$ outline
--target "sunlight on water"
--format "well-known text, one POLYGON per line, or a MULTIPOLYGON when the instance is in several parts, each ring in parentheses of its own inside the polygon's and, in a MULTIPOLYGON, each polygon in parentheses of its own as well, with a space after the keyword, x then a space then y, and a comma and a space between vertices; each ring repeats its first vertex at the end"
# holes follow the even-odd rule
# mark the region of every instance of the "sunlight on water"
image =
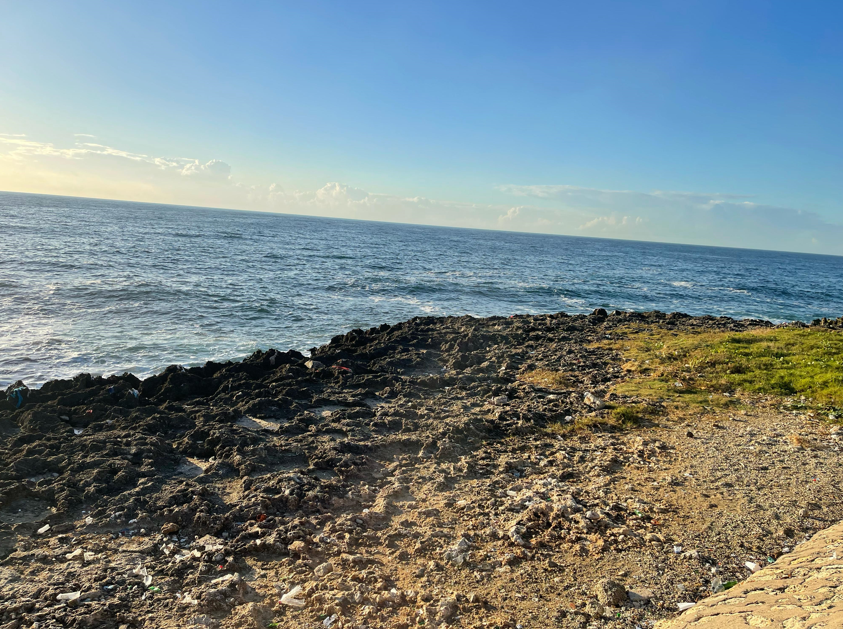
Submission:
POLYGON ((348 330, 429 315, 502 315, 564 311, 576 314, 598 308, 670 311, 787 320, 843 315, 843 258, 835 257, 386 224, 7 193, 0 193, 0 387, 21 378, 30 386, 83 372, 99 374, 130 371, 144 377, 171 364, 201 364, 208 360, 238 359, 259 348, 308 349, 348 330))

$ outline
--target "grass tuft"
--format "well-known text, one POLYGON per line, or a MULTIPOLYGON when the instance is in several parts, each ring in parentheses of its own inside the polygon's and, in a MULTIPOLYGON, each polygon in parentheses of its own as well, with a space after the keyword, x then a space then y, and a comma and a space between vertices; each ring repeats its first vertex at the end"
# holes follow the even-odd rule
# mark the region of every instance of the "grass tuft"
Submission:
POLYGON ((572 387, 571 379, 564 373, 547 369, 538 369, 524 373, 519 376, 519 380, 543 388, 553 390, 564 390, 572 387))
POLYGON ((573 433, 596 432, 605 432, 632 429, 652 420, 662 412, 658 409, 643 405, 627 406, 609 407, 608 413, 582 416, 569 423, 554 422, 544 429, 551 434, 565 435, 573 433))

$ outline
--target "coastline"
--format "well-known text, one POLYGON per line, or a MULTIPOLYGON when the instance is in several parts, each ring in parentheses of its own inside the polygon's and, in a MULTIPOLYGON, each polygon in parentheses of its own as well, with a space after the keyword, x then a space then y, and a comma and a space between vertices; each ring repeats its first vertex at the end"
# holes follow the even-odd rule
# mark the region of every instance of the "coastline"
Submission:
MULTIPOLYGON (((0 478, 0 583, 29 607, 0 606, 0 622, 33 616, 66 624, 91 613, 105 626, 265 626, 305 627, 335 616, 333 627, 445 625, 460 617, 463 626, 571 626, 630 627, 675 615, 678 604, 710 593, 713 581, 746 578, 745 563, 773 559, 802 539, 843 518, 843 508, 834 497, 842 477, 836 428, 801 414, 786 413, 767 399, 745 398, 742 408, 678 409, 613 393, 613 387, 629 378, 618 351, 602 343, 633 324, 678 333, 710 331, 735 333, 776 328, 770 322, 659 313, 608 313, 599 310, 589 315, 520 315, 508 318, 425 317, 338 336, 306 357, 297 352, 259 351, 242 361, 186 369, 175 366, 142 381, 132 375, 52 381, 0 406, 1 455, 8 463, 0 478), (627 430, 610 425, 611 407, 652 406, 639 427, 627 430), (566 379, 553 388, 527 381, 525 375, 543 370, 564 373, 566 379), (581 432, 550 429, 586 417, 595 428, 581 432), (302 605, 279 602, 295 585, 301 586, 302 605)), ((841 320, 813 322, 836 330, 841 320)))

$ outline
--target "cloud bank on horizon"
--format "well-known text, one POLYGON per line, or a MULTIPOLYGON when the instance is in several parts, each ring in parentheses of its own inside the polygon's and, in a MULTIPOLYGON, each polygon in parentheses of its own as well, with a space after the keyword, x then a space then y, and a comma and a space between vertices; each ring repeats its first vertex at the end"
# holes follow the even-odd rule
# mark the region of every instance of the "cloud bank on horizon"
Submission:
POLYGON ((232 168, 226 161, 138 154, 94 142, 91 134, 74 134, 76 141, 66 148, 28 138, 25 134, 0 133, 0 189, 15 191, 37 190, 51 194, 118 199, 356 219, 555 234, 810 252, 843 255, 843 226, 829 222, 814 212, 753 202, 751 196, 699 192, 606 190, 563 184, 527 185, 503 184, 496 186, 500 203, 473 203, 371 192, 344 183, 330 182, 311 190, 289 190, 275 183, 247 183, 232 174, 232 168))

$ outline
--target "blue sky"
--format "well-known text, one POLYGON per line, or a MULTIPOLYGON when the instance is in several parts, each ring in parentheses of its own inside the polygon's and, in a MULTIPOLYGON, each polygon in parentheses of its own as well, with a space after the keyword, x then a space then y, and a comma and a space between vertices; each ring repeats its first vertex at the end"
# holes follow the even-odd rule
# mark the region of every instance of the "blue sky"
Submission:
POLYGON ((478 227, 821 252, 843 254, 843 2, 379 2, 28 2, 0 4, 0 189, 478 227))

